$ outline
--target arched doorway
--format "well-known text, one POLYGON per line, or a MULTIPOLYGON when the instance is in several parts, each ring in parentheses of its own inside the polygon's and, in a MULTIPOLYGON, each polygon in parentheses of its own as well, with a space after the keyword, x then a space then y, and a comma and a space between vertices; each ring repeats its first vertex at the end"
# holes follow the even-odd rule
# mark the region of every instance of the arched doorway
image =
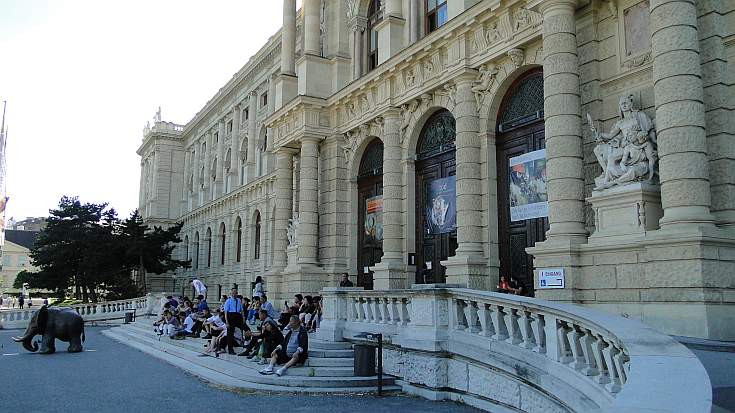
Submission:
POLYGON ((455 161, 456 155, 455 147, 456 125, 453 115, 448 110, 440 110, 432 115, 424 126, 418 141, 416 153, 416 218, 416 283, 445 283, 445 268, 441 266, 440 262, 455 254, 457 246, 455 173, 456 165, 455 161))
POLYGON ((357 285, 369 289, 373 289, 373 276, 369 268, 379 262, 383 254, 382 245, 383 234, 382 219, 383 205, 382 201, 383 189, 383 142, 375 137, 367 146, 361 160, 357 176, 358 192, 358 240, 357 263, 358 267, 357 285))
POLYGON ((544 123, 543 74, 541 68, 531 70, 515 80, 501 104, 498 116, 496 135, 497 159, 500 275, 513 276, 523 287, 526 294, 533 295, 533 259, 524 250, 545 239, 545 233, 548 228, 548 215, 545 179, 546 161, 545 154, 544 123))

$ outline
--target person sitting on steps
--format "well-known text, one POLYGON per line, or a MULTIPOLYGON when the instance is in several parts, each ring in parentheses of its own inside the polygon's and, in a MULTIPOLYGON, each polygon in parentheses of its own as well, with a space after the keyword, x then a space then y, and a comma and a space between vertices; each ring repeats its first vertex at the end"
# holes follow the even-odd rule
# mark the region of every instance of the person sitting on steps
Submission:
POLYGON ((276 375, 281 376, 286 373, 287 369, 295 365, 304 363, 308 356, 308 334, 306 329, 302 326, 298 316, 294 315, 290 319, 288 327, 285 331, 288 331, 282 343, 276 347, 271 354, 271 358, 269 366, 259 372, 262 374, 268 375, 274 373, 274 366, 277 364, 286 364, 275 371, 276 375))

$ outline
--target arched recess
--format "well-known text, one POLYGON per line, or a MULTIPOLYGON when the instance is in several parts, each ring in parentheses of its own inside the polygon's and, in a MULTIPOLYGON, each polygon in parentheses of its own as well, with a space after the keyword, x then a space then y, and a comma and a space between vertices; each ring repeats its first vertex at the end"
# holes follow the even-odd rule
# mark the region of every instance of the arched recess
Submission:
POLYGON ((240 217, 237 217, 235 224, 235 232, 236 230, 235 237, 235 259, 237 263, 241 262, 242 254, 242 221, 240 217))
POLYGON ((274 205, 271 211, 269 222, 270 229, 269 238, 269 267, 273 264, 275 248, 275 213, 276 209, 274 205))
MULTIPOLYGON (((231 192, 233 188, 233 176, 232 178, 233 164, 232 151, 228 147, 226 154, 224 158, 224 166, 223 164, 225 183, 225 193, 231 192)), ((234 135, 232 139, 235 139, 234 135)))
POLYGON ((199 234, 198 230, 195 234, 194 239, 194 245, 195 252, 194 259, 193 268, 197 269, 199 268, 200 258, 199 238, 199 234))
POLYGON ((260 210, 255 210, 253 217, 253 239, 252 243, 253 249, 253 254, 252 258, 259 261, 261 253, 261 230, 262 224, 260 210))
POLYGON ((220 266, 225 264, 226 252, 226 227, 223 221, 219 227, 219 232, 218 236, 219 240, 219 246, 220 246, 219 250, 220 254, 219 261, 220 266))
POLYGON ((210 227, 208 227, 206 233, 206 239, 205 239, 207 251, 206 254, 206 266, 207 268, 211 267, 212 243, 212 232, 210 227))
POLYGON ((256 168, 256 176, 258 177, 262 176, 267 173, 267 159, 266 161, 268 143, 267 128, 264 126, 260 128, 260 129, 258 134, 259 138, 257 142, 256 157, 255 162, 256 160, 255 170, 256 168))
POLYGON ((190 259, 189 254, 189 238, 186 234, 183 242, 184 250, 184 260, 188 260, 190 259))
POLYGON ((369 289, 373 289, 373 281, 372 272, 369 268, 379 262, 383 254, 382 244, 383 232, 382 220, 383 202, 383 142, 378 138, 372 138, 365 148, 360 161, 357 177, 357 208, 358 212, 357 245, 356 255, 357 259, 357 285, 369 289))
POLYGON ((422 128, 416 146, 415 181, 415 205, 416 283, 445 283, 445 268, 441 266, 440 262, 455 254, 457 246, 455 173, 456 169, 456 152, 455 148, 456 128, 455 118, 447 109, 441 109, 429 116, 422 128))
POLYGON ((239 151, 239 156, 237 160, 239 167, 239 184, 243 186, 246 182, 247 176, 246 177, 247 154, 248 138, 243 138, 241 141, 239 151))
POLYGON ((495 125, 498 215, 498 246, 501 276, 514 277, 527 293, 532 295, 534 286, 532 257, 525 253, 526 248, 544 240, 548 224, 546 204, 547 198, 545 179, 546 163, 543 112, 543 73, 541 67, 535 67, 521 74, 511 84, 499 105, 495 125))

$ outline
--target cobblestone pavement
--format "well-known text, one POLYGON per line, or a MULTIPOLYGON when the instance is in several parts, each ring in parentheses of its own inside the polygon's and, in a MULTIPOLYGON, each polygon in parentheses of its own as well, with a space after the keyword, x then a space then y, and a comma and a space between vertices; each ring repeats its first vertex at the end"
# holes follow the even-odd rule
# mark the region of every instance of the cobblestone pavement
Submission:
POLYGON ((368 411, 372 413, 387 412, 478 412, 472 408, 454 403, 429 401, 413 397, 395 396, 381 398, 361 395, 341 396, 308 396, 241 394, 213 387, 174 367, 114 341, 100 334, 103 328, 86 328, 85 352, 80 354, 67 354, 63 343, 57 342, 57 353, 53 355, 30 354, 10 338, 23 332, 16 330, 0 330, 0 372, 3 378, 3 389, 0 393, 0 405, 25 413, 57 411, 64 412, 110 412, 129 411, 138 413, 147 412, 251 411, 256 412, 306 412, 319 413, 368 411))

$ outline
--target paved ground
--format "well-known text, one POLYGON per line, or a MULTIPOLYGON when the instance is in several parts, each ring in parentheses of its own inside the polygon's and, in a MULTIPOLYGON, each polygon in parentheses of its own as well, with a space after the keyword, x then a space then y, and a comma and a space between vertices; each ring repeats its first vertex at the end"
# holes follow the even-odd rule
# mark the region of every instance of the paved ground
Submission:
POLYGON ((735 412, 735 351, 706 351, 700 348, 694 348, 690 347, 690 349, 700 360, 709 374, 711 383, 713 388, 713 403, 715 407, 712 411, 718 413, 729 412, 735 412))
POLYGON ((412 397, 332 396, 303 396, 239 394, 213 387, 174 367, 114 341, 100 334, 103 328, 87 328, 86 334, 85 353, 69 355, 57 340, 58 353, 53 355, 41 355, 29 353, 10 339, 14 335, 19 335, 20 331, 0 330, 0 373, 4 379, 0 399, 0 406, 12 406, 12 410, 25 413, 54 411, 75 412, 115 412, 119 411, 148 412, 249 411, 330 413, 335 412, 358 412, 362 411, 400 413, 435 411, 440 412, 477 412, 477 410, 454 403, 432 402, 412 397))

